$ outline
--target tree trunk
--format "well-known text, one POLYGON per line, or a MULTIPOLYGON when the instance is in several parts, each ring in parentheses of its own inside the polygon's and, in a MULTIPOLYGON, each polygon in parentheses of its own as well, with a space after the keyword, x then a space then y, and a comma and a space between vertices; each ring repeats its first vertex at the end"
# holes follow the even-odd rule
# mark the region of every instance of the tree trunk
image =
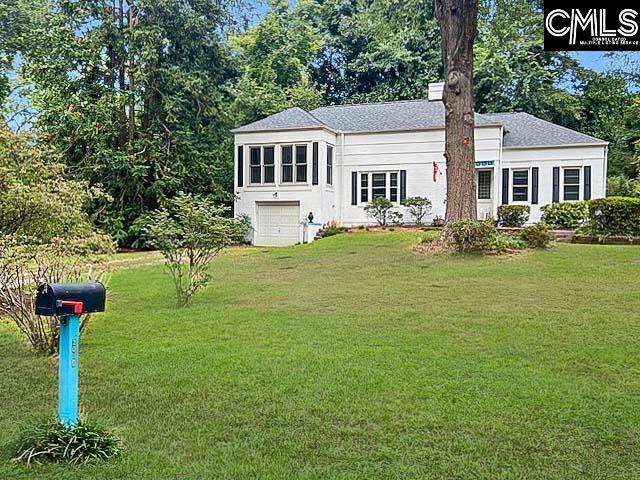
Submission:
POLYGON ((435 0, 435 13, 441 30, 445 83, 444 93, 445 116, 445 154, 447 169, 447 198, 445 219, 447 223, 466 218, 476 219, 474 140, 473 89, 473 46, 476 34, 478 5, 477 0, 435 0))

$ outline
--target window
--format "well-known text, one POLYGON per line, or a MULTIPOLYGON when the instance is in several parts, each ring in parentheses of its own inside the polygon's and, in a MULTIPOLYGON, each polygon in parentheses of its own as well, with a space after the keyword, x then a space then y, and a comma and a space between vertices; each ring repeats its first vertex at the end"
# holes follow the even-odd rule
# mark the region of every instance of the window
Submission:
POLYGON ((307 145, 296 145, 296 182, 307 182, 307 145))
POLYGON ((257 184, 261 183, 261 155, 260 147, 250 147, 250 183, 257 184))
POLYGON ((372 193, 371 198, 374 199, 381 197, 386 197, 386 181, 387 173, 374 173, 370 176, 372 176, 372 193))
POLYGON ((398 200, 398 173, 393 172, 395 173, 390 173, 390 185, 389 200, 392 202, 397 202, 398 200))
POLYGON ((271 147, 264 147, 263 152, 263 173, 264 183, 275 183, 275 174, 274 151, 274 147, 270 146, 271 147))
POLYGON ((478 173, 477 196, 477 200, 487 200, 491 199, 492 177, 492 171, 488 170, 479 170, 478 173))
POLYGON ((368 202, 368 180, 369 174, 365 173, 361 173, 361 202, 366 203, 368 202))
POLYGON ((529 170, 513 170, 513 201, 528 201, 528 184, 529 170))
POLYGON ((387 198, 392 202, 396 203, 402 200, 401 195, 401 184, 405 181, 401 177, 401 172, 396 171, 394 172, 369 172, 360 173, 360 202, 365 203, 376 198, 387 198))
POLYGON ((281 150, 282 156, 281 162, 282 164, 281 183, 289 183, 293 182, 293 146, 289 145, 287 146, 283 146, 281 150))
POLYGON ((333 146, 327 145, 327 182, 328 186, 333 184, 332 180, 333 174, 333 146))
POLYGON ((563 193, 564 197, 564 201, 568 201, 579 200, 580 182, 580 170, 577 168, 565 168, 563 176, 564 182, 563 193))

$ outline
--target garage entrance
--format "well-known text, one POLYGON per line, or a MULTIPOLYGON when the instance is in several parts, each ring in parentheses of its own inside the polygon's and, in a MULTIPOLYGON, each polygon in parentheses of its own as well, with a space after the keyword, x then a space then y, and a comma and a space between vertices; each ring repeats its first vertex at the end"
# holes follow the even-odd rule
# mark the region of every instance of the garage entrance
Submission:
POLYGON ((257 223, 255 245, 264 246, 283 246, 297 244, 300 240, 301 222, 299 202, 256 202, 257 223))

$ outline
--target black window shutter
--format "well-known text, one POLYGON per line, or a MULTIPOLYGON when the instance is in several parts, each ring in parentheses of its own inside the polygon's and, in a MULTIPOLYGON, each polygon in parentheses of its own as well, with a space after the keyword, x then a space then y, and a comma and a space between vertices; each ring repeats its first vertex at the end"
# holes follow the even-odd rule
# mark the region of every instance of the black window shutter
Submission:
POLYGON ((509 202, 509 170, 508 168, 504 168, 503 170, 502 168, 502 204, 508 204, 509 202))
POLYGON ((539 168, 537 167, 532 167, 532 204, 538 204, 538 193, 539 173, 539 168))
POLYGON ((559 202, 560 198, 560 168, 558 167, 553 167, 553 183, 552 202, 559 202))
POLYGON ((351 184, 352 182, 351 189, 351 204, 353 205, 357 205, 357 172, 353 171, 351 177, 351 184))
POLYGON ((401 170, 400 173, 400 202, 402 202, 407 199, 406 198, 406 170, 401 170))
POLYGON ((591 198, 591 167, 589 166, 585 166, 584 169, 584 185, 583 200, 590 200, 591 198))
POLYGON ((312 147, 312 185, 318 185, 319 170, 318 163, 318 142, 313 142, 312 147))
POLYGON ((243 184, 244 173, 243 170, 244 163, 243 156, 243 145, 239 145, 237 148, 237 186, 242 188, 243 184))

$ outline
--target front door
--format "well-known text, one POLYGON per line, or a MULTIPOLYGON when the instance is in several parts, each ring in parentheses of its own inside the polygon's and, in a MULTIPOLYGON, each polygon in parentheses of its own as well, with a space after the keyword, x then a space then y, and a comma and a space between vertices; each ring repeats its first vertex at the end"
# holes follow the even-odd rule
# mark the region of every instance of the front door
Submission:
POLYGON ((477 217, 481 220, 493 215, 493 169, 477 169, 476 172, 477 217))

